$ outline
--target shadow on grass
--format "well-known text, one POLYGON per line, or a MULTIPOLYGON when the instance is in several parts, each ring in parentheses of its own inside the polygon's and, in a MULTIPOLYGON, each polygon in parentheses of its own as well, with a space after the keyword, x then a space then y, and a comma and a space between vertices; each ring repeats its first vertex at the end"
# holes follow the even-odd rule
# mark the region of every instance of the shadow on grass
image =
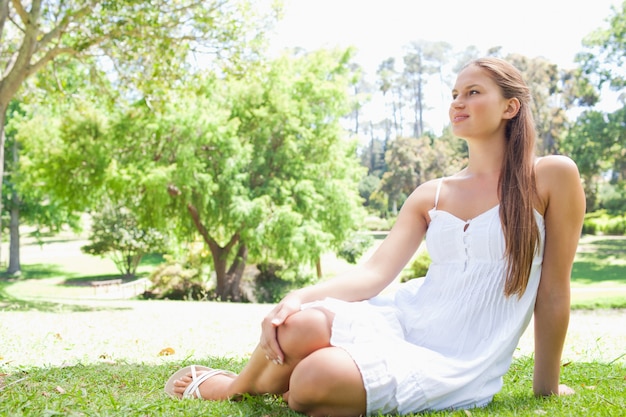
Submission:
POLYGON ((22 265, 20 275, 17 277, 4 273, 0 273, 0 280, 15 280, 38 279, 44 279, 53 278, 61 276, 71 276, 71 274, 62 269, 61 265, 51 264, 29 264, 27 265, 22 265))
POLYGON ((614 282, 622 284, 626 283, 626 265, 623 260, 626 259, 626 238, 616 237, 611 238, 593 237, 587 237, 581 244, 576 256, 572 272, 572 281, 576 283, 588 285, 589 284, 608 282, 614 282))
POLYGON ((576 283, 588 285, 590 284, 614 281, 615 282, 626 283, 626 265, 612 265, 601 260, 584 260, 580 259, 574 263, 572 271, 572 281, 576 283))
POLYGON ((65 303, 42 300, 30 299, 19 299, 14 297, 7 293, 6 289, 12 285, 13 281, 0 280, 0 311, 33 311, 57 313, 80 312, 106 311, 123 310, 127 310, 130 308, 103 306, 98 306, 76 303, 65 303))
MULTIPOLYGON (((186 363, 170 363, 158 365, 119 363, 82 365, 47 368, 32 368, 0 373, 0 391, 4 400, 0 403, 0 415, 14 415, 12 411, 22 409, 23 404, 28 404, 28 415, 66 415, 67 410, 72 410, 73 415, 107 416, 184 415, 222 416, 231 415, 286 417, 302 416, 289 409, 284 401, 278 396, 245 397, 239 401, 180 401, 169 398, 162 390, 165 382, 171 374, 186 363)), ((574 363, 563 369, 562 376, 565 383, 576 391, 576 395, 565 397, 536 398, 532 394, 532 359, 523 358, 513 361, 513 365, 505 376, 503 389, 487 407, 480 409, 432 412, 415 416, 520 416, 535 417, 539 415, 621 415, 626 406, 626 399, 623 395, 623 378, 626 368, 623 363, 574 363)), ((239 371, 243 366, 243 361, 220 358, 199 362, 210 367, 239 371)))
POLYGON ((150 253, 152 254, 147 254, 142 257, 140 264, 140 266, 150 266, 154 267, 159 265, 166 261, 165 260, 163 254, 155 253, 150 253))
POLYGON ((147 273, 139 273, 132 277, 127 277, 117 274, 94 275, 73 277, 64 280, 60 285, 67 286, 75 287, 90 286, 92 282, 112 280, 115 279, 121 279, 123 283, 131 282, 137 279, 147 276, 147 273))

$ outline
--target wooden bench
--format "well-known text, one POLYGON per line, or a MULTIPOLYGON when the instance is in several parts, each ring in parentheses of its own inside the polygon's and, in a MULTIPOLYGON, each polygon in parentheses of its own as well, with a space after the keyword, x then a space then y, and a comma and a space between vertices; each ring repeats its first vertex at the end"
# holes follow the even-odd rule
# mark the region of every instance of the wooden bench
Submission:
POLYGON ((119 289, 122 283, 122 279, 113 279, 109 280, 91 281, 91 285, 94 289, 94 294, 97 295, 101 289, 108 293, 112 288, 119 289))

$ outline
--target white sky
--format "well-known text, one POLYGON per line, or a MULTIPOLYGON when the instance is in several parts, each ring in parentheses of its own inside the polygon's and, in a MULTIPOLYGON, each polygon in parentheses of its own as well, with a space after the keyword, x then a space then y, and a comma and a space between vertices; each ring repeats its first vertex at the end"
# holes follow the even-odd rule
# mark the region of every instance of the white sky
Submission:
POLYGON ((495 46, 502 46, 505 52, 518 53, 531 57, 542 56, 565 68, 573 66, 574 55, 582 49, 581 39, 595 29, 607 25, 605 21, 612 14, 611 7, 620 5, 622 0, 596 0, 583 2, 574 0, 527 0, 523 2, 507 2, 500 0, 285 0, 285 16, 277 27, 277 35, 274 40, 274 47, 303 47, 310 50, 322 47, 345 46, 355 45, 360 53, 357 58, 367 69, 373 61, 375 67, 389 56, 401 55, 403 46, 414 40, 445 41, 453 45, 455 50, 461 50, 473 44, 482 50, 495 46))
POLYGON ((326 47, 341 47, 354 46, 357 50, 356 61, 364 67, 367 76, 372 82, 378 65, 387 58, 394 56, 399 63, 406 47, 412 40, 445 41, 451 44, 454 51, 461 51, 474 44, 483 54, 489 48, 501 45, 503 53, 518 53, 531 58, 543 57, 563 68, 574 68, 574 55, 582 50, 581 40, 596 28, 608 27, 607 18, 612 15, 611 6, 619 6, 622 0, 594 0, 590 2, 571 0, 531 0, 512 2, 498 0, 285 0, 285 16, 278 24, 272 43, 272 49, 300 47, 310 50, 326 47))

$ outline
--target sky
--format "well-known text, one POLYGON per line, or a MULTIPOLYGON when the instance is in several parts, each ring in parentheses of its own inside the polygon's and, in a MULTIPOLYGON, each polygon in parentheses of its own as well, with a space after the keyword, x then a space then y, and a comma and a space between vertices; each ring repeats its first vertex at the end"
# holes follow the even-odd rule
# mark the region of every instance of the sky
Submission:
MULTIPOLYGON (((373 80, 378 66, 385 58, 394 57, 400 61, 408 44, 415 40, 450 42, 454 51, 462 51, 473 44, 484 54, 490 47, 501 46, 503 53, 519 53, 530 58, 543 57, 564 69, 575 68, 574 57, 582 48, 581 40, 595 29, 608 27, 607 19, 612 15, 611 6, 618 7, 623 0, 594 0, 590 2, 580 2, 572 0, 530 0, 511 2, 500 0, 285 0, 284 18, 279 22, 272 37, 272 49, 276 51, 286 48, 299 47, 310 50, 328 47, 355 47, 357 51, 355 59, 364 69, 367 77, 373 80)), ((442 112, 435 109, 438 118, 442 112)))

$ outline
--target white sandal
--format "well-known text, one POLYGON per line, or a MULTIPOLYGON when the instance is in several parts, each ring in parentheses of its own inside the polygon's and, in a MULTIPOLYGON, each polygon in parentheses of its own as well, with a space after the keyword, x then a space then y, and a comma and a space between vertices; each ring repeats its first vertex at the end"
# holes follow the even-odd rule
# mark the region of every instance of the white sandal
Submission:
POLYGON ((214 369, 198 365, 190 365, 175 372, 168 380, 165 386, 165 392, 172 397, 185 399, 192 398, 196 398, 203 399, 200 393, 199 387, 202 383, 211 378, 218 375, 228 375, 237 376, 233 373, 228 371, 214 369), (189 374, 191 373, 192 382, 188 385, 182 395, 182 397, 178 394, 174 392, 174 382, 189 374), (205 373, 199 376, 197 375, 197 371, 204 371, 205 373))

